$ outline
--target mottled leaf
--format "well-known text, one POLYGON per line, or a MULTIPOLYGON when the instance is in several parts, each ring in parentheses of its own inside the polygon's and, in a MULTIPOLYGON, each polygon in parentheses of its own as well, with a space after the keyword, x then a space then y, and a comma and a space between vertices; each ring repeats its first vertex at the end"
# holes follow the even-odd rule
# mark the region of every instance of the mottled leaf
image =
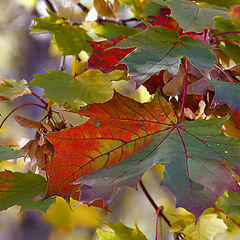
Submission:
POLYGON ((73 77, 68 73, 53 69, 51 69, 46 73, 42 73, 34 74, 34 79, 30 83, 31 86, 37 86, 45 89, 44 96, 59 104, 59 105, 63 105, 74 100, 80 100, 85 102, 89 104, 94 103, 101 103, 107 101, 111 99, 113 95, 113 88, 112 81, 118 80, 123 76, 124 72, 120 70, 115 70, 108 74, 106 74, 97 69, 91 69, 87 70, 80 74, 73 77))
POLYGON ((45 212, 49 207, 55 201, 53 197, 45 200, 43 200, 47 189, 47 185, 46 181, 42 176, 35 174, 31 172, 26 173, 14 172, 8 170, 4 170, 6 171, 0 172, 0 210, 5 210, 12 206, 17 205, 21 205, 21 212, 27 210, 39 210, 45 212))
POLYGON ((240 85, 236 83, 229 82, 225 82, 214 80, 206 80, 215 87, 215 95, 212 104, 213 108, 214 107, 218 104, 222 105, 225 104, 226 104, 235 111, 240 112, 240 85))
POLYGON ((79 201, 79 192, 77 191, 80 186, 73 183, 82 176, 86 175, 100 168, 107 167, 121 161, 147 145, 151 141, 153 133, 161 133, 172 126, 172 122, 175 118, 174 114, 165 99, 157 95, 151 103, 142 104, 116 93, 113 99, 103 104, 95 104, 81 110, 79 114, 92 118, 80 126, 68 129, 56 133, 52 133, 46 138, 54 145, 55 151, 55 157, 50 164, 47 165, 45 169, 48 175, 48 195, 72 196, 79 201))
POLYGON ((129 74, 137 83, 139 85, 148 79, 151 75, 156 74, 162 69, 167 69, 171 73, 175 75, 177 73, 180 62, 180 58, 186 56, 192 64, 201 70, 207 70, 211 68, 216 58, 211 52, 208 46, 207 46, 201 42, 186 36, 180 38, 177 31, 176 31, 161 27, 152 27, 148 24, 148 29, 139 34, 120 41, 114 48, 123 48, 137 47, 134 51, 125 57, 121 62, 127 65, 129 70, 129 74))
POLYGON ((147 240, 147 239, 143 233, 139 230, 137 225, 136 224, 136 229, 130 228, 126 226, 119 221, 119 223, 115 224, 116 223, 105 222, 106 225, 111 228, 114 232, 111 232, 103 230, 97 229, 96 231, 100 240, 124 240, 128 239, 135 240, 147 240))
POLYGON ((86 51, 90 56, 92 52, 92 49, 87 40, 92 40, 92 39, 82 25, 78 24, 73 24, 68 20, 49 10, 48 11, 49 16, 45 17, 34 18, 35 22, 31 29, 31 33, 33 34, 50 33, 54 34, 53 42, 55 43, 61 52, 65 55, 71 55, 78 54, 82 50, 86 51))
POLYGON ((21 150, 14 150, 13 148, 17 146, 13 145, 0 145, 0 162, 4 160, 14 159, 22 157, 25 155, 25 151, 21 150))
POLYGON ((0 99, 11 100, 11 101, 20 96, 22 96, 26 94, 31 94, 31 92, 28 87, 27 85, 27 81, 25 80, 18 81, 11 79, 0 79, 0 99))

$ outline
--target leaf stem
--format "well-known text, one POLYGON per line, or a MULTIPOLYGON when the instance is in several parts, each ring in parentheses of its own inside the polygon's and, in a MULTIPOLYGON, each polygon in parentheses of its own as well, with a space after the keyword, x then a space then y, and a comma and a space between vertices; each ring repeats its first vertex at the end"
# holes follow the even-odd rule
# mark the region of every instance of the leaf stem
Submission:
MULTIPOLYGON (((148 199, 156 211, 158 211, 159 208, 154 201, 151 196, 148 192, 143 183, 141 179, 139 182, 139 184, 140 186, 145 195, 148 199)), ((162 211, 160 208, 159 212, 159 216, 161 216, 165 221, 170 228, 171 226, 171 224, 167 217, 162 213, 163 209, 162 207, 162 211)))
POLYGON ((188 61, 186 57, 185 59, 185 83, 184 88, 183 99, 182 103, 181 114, 179 120, 178 124, 179 122, 179 125, 182 121, 184 113, 184 111, 186 100, 187 85, 188 81, 188 61))
POLYGON ((9 117, 9 116, 19 109, 26 106, 36 106, 42 108, 46 110, 46 107, 39 104, 31 103, 26 103, 28 104, 24 104, 16 108, 9 113, 4 119, 0 125, 0 129, 1 129, 4 123, 9 117))
POLYGON ((219 66, 216 64, 213 65, 220 70, 232 83, 235 83, 229 74, 225 71, 219 66))
POLYGON ((240 31, 231 31, 229 32, 224 32, 212 35, 212 37, 214 37, 228 34, 235 34, 240 33, 240 31))
POLYGON ((50 0, 44 0, 44 1, 47 6, 52 12, 57 13, 57 12, 54 6, 50 0))
POLYGON ((38 95, 36 93, 32 92, 31 94, 44 104, 45 107, 49 106, 47 105, 49 104, 38 95))
MULTIPOLYGON (((162 212, 164 208, 163 206, 160 206, 157 211, 157 212, 156 216, 157 214, 156 219, 156 227, 155 236, 155 240, 157 240, 158 232, 158 222, 159 216, 161 221, 161 216, 159 215, 161 211, 162 212)), ((160 232, 161 230, 160 234, 162 240, 162 234, 161 227, 160 225, 160 232)))
POLYGON ((66 58, 64 54, 61 58, 60 65, 59 64, 59 69, 60 71, 64 71, 65 69, 65 60, 66 58))

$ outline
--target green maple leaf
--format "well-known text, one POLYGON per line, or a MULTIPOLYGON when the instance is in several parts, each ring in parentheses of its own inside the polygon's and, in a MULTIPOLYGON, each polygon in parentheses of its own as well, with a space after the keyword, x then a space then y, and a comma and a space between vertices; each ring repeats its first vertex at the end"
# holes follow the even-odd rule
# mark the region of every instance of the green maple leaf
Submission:
POLYGON ((108 74, 104 73, 97 69, 91 69, 87 70, 80 74, 73 77, 68 73, 53 69, 51 69, 46 73, 42 73, 34 74, 34 79, 30 83, 31 86, 37 86, 45 89, 44 96, 59 104, 60 105, 64 105, 74 100, 79 100, 83 101, 88 104, 97 103, 101 103, 105 102, 109 100, 113 97, 113 86, 112 81, 120 79, 123 75, 124 71, 119 70, 115 70, 108 74))
POLYGON ((113 232, 111 232, 103 230, 97 229, 96 231, 100 240, 125 240, 129 239, 134 240, 147 240, 147 239, 142 232, 138 229, 137 225, 136 224, 136 229, 130 228, 124 225, 119 221, 120 222, 116 224, 107 222, 104 223, 113 230, 115 231, 113 232))
POLYGON ((0 162, 4 160, 14 159, 22 157, 25 155, 25 151, 21 150, 15 150, 12 148, 17 146, 13 145, 0 145, 0 162))
POLYGON ((176 74, 179 67, 181 57, 187 57, 191 63, 201 70, 210 69, 214 63, 216 57, 211 52, 208 46, 199 41, 193 39, 189 37, 179 37, 178 31, 176 31, 161 27, 153 27, 148 24, 148 29, 136 35, 120 41, 114 48, 129 48, 134 46, 138 46, 135 50, 124 58, 121 62, 127 65, 129 70, 129 75, 140 85, 150 77, 151 75, 156 74, 162 69, 167 69, 171 73, 176 74))
POLYGON ((68 20, 65 19, 52 11, 48 10, 49 16, 45 17, 35 18, 35 24, 32 26, 31 31, 32 34, 50 33, 54 34, 53 42, 55 43, 61 52, 65 55, 71 55, 78 54, 82 50, 86 51, 90 56, 92 53, 92 49, 90 45, 86 40, 93 40, 88 31, 84 29, 83 25, 77 24, 73 24, 68 20))
POLYGON ((217 6, 210 5, 202 3, 203 4, 198 4, 194 2, 187 0, 171 0, 167 1, 161 0, 155 0, 156 3, 168 5, 171 9, 171 16, 175 18, 178 22, 181 28, 186 32, 201 32, 205 29, 214 27, 214 18, 217 16, 221 16, 226 18, 230 18, 229 17, 227 13, 229 10, 225 8, 217 6))
POLYGON ((39 210, 45 212, 49 207, 49 206, 55 202, 55 198, 50 198, 46 200, 34 200, 38 197, 43 198, 45 195, 47 189, 47 185, 46 181, 42 176, 35 174, 31 172, 25 173, 13 172, 8 170, 4 170, 6 171, 0 172, 0 210, 5 210, 12 206, 17 205, 21 205, 21 212, 27 210, 39 210))

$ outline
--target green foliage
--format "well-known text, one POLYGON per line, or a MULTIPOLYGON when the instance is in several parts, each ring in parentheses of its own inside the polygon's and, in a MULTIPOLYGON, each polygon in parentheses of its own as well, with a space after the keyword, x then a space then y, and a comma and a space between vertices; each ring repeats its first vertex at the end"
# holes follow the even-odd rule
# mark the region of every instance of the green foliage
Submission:
POLYGON ((189 37, 181 37, 180 39, 177 31, 172 30, 162 27, 152 27, 148 24, 148 29, 132 37, 123 40, 114 47, 119 48, 129 48, 134 46, 138 47, 121 62, 128 66, 130 76, 137 82, 143 83, 145 81, 151 76, 158 73, 162 69, 167 69, 171 73, 176 74, 180 64, 181 57, 186 56, 191 62, 195 66, 202 70, 210 69, 216 59, 215 57, 211 52, 208 46, 200 42, 189 37))
POLYGON ((19 158, 24 156, 25 155, 25 151, 21 150, 14 150, 13 148, 17 146, 13 145, 0 145, 0 161, 6 160, 19 158))
POLYGON ((55 202, 55 198, 50 198, 46 200, 43 200, 46 194, 47 186, 45 178, 39 175, 35 174, 31 172, 26 173, 12 172, 8 170, 4 170, 6 171, 0 172, 0 180, 1 184, 0 189, 0 195, 1 201, 0 206, 0 210, 5 210, 12 206, 16 205, 16 204, 21 206, 21 211, 30 210, 30 209, 35 210, 40 210, 44 212, 55 202))
POLYGON ((91 69, 87 70, 80 74, 73 77, 69 74, 55 69, 51 69, 46 73, 42 73, 34 74, 34 79, 30 83, 30 85, 44 88, 45 90, 44 96, 48 98, 62 106, 72 101, 76 100, 80 100, 85 102, 89 104, 96 103, 102 103, 107 101, 111 99, 113 95, 113 86, 112 81, 118 80, 122 77, 124 72, 119 70, 115 70, 109 74, 106 74, 96 69, 91 69))

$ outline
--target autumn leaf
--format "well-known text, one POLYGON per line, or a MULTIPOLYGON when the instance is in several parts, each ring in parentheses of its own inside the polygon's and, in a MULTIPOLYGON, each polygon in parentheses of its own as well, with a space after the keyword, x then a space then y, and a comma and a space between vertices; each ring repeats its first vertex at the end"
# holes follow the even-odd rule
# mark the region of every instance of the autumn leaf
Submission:
POLYGON ((232 109, 235 111, 240 112, 240 99, 236 97, 239 96, 240 96, 240 85, 236 83, 229 82, 225 82, 214 80, 212 80, 208 79, 207 81, 214 86, 215 90, 215 95, 212 103, 212 107, 217 107, 215 106, 219 104, 221 105, 226 104, 232 109))
POLYGON ((126 69, 126 65, 122 64, 118 64, 124 57, 133 51, 133 48, 125 49, 116 49, 118 48, 110 49, 108 48, 115 46, 120 40, 124 38, 125 37, 118 37, 116 38, 112 38, 111 41, 105 42, 98 42, 100 43, 93 42, 89 42, 91 45, 93 49, 93 53, 88 62, 88 68, 93 69, 99 69, 104 72, 107 73, 117 69, 121 70, 125 70, 126 69))
POLYGON ((31 29, 31 33, 34 34, 50 33, 54 34, 53 42, 55 43, 61 52, 65 55, 71 55, 78 54, 82 50, 86 51, 90 56, 92 52, 92 49, 87 40, 91 41, 93 39, 81 24, 72 24, 67 20, 55 13, 47 9, 49 15, 47 17, 43 17, 35 18, 35 22, 31 29))
POLYGON ((206 208, 212 207, 219 197, 227 190, 235 192, 240 192, 240 188, 235 178, 230 170, 226 166, 224 162, 227 161, 234 171, 239 174, 239 167, 240 143, 237 139, 226 137, 219 132, 226 119, 214 119, 182 123, 153 136, 153 140, 147 146, 126 159, 108 168, 98 170, 80 178, 76 183, 82 183, 80 190, 81 194, 80 201, 85 203, 94 201, 96 199, 103 199, 107 204, 111 201, 117 192, 118 188, 122 186, 130 186, 136 188, 139 180, 144 172, 154 163, 161 163, 165 164, 164 180, 162 184, 167 185, 176 197, 177 205, 183 207, 194 214, 197 219, 206 208))
POLYGON ((123 76, 124 72, 120 70, 115 70, 108 74, 106 74, 101 71, 97 69, 91 69, 84 71, 84 72, 73 77, 68 73, 53 69, 49 69, 47 73, 42 73, 34 74, 34 78, 29 84, 32 86, 36 86, 44 88, 44 97, 48 98, 62 106, 65 104, 74 100, 79 100, 83 101, 88 104, 95 103, 100 103, 105 102, 109 100, 113 97, 113 88, 112 81, 119 80, 123 76))
POLYGON ((15 145, 0 145, 0 162, 4 160, 14 159, 22 157, 25 155, 25 151, 21 150, 14 150, 13 148, 17 146, 15 145))
POLYGON ((16 205, 16 204, 21 206, 21 212, 28 210, 39 210, 45 212, 49 207, 49 206, 55 202, 55 198, 51 198, 44 200, 43 199, 45 195, 47 189, 47 185, 46 181, 42 176, 35 174, 31 172, 25 173, 13 172, 8 170, 4 170, 6 171, 0 172, 0 210, 5 210, 12 206, 16 205))
POLYGON ((25 80, 18 81, 11 79, 2 79, 4 80, 0 80, 0 99, 10 100, 11 101, 18 97, 22 96, 26 94, 31 94, 31 92, 27 85, 27 81, 25 80))
POLYGON ((97 229, 96 231, 100 240, 124 240, 128 239, 135 240, 147 240, 147 239, 143 233, 138 229, 137 225, 136 224, 136 229, 130 228, 126 226, 119 221, 119 223, 115 224, 116 223, 105 222, 105 226, 106 225, 111 228, 114 232, 111 232, 103 230, 97 229))
POLYGON ((128 66, 129 76, 136 81, 137 85, 141 85, 145 81, 154 74, 158 74, 161 69, 166 69, 172 74, 176 75, 180 64, 180 57, 186 56, 192 64, 201 70, 206 70, 211 68, 216 58, 211 52, 208 46, 201 42, 186 36, 180 37, 177 31, 172 30, 162 27, 153 27, 148 24, 148 29, 134 36, 124 39, 114 46, 114 48, 119 48, 124 49, 132 47, 137 47, 134 51, 125 57, 120 63, 124 63, 128 66))
POLYGON ((55 158, 47 165, 45 169, 48 175, 48 196, 57 194, 64 197, 71 196, 75 199, 79 200, 79 192, 77 192, 79 185, 73 184, 79 178, 101 168, 110 166, 126 158, 142 148, 152 140, 152 135, 163 132, 171 127, 175 118, 174 114, 165 99, 157 95, 151 103, 142 104, 116 93, 113 99, 103 104, 95 104, 82 109, 79 114, 92 118, 80 126, 68 129, 56 133, 52 133, 46 138, 54 145, 55 151, 55 158))

